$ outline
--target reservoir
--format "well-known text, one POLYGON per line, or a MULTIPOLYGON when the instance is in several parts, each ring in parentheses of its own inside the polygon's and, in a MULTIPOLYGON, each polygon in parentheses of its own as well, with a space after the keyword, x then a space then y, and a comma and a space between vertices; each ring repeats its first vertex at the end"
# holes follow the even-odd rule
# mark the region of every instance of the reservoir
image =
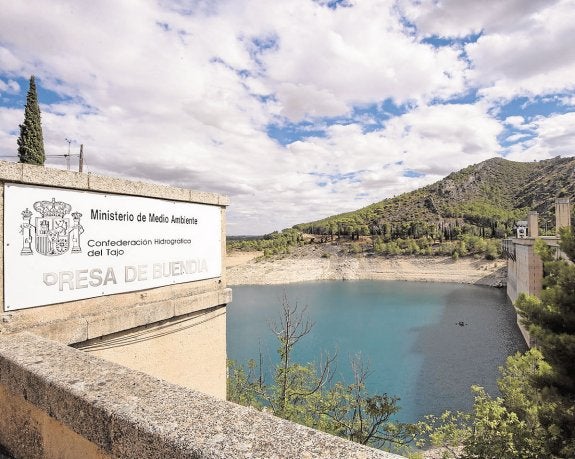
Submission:
POLYGON ((318 361, 321 355, 338 353, 334 381, 352 382, 351 358, 359 353, 371 370, 366 386, 371 394, 383 393, 400 398, 397 419, 404 422, 414 422, 427 414, 439 414, 445 410, 469 410, 472 405, 471 384, 483 386, 492 395, 498 395, 496 383, 499 368, 510 354, 527 349, 516 323, 516 314, 503 289, 461 284, 382 281, 321 281, 295 284, 264 286, 233 286, 233 301, 227 309, 227 357, 245 365, 250 358, 259 360, 260 349, 265 367, 272 368, 277 362, 276 350, 278 342, 269 325, 280 318, 281 300, 285 292, 290 304, 297 304, 300 309, 307 306, 307 315, 315 324, 310 333, 297 344, 293 357, 299 363, 318 361))

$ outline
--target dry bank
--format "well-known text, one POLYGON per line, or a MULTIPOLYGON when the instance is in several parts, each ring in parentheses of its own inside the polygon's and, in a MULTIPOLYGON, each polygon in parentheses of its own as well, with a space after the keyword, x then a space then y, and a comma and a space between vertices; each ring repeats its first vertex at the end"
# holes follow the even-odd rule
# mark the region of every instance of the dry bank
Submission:
POLYGON ((311 245, 297 248, 291 255, 269 258, 262 258, 260 253, 252 253, 251 256, 241 252, 228 254, 226 261, 227 267, 226 272, 229 285, 268 284, 275 284, 301 282, 320 280, 394 280, 428 282, 449 282, 484 285, 495 287, 502 287, 506 285, 507 268, 504 260, 488 260, 471 257, 462 257, 455 261, 451 257, 409 256, 383 256, 345 255, 332 254, 326 258, 324 249, 311 245))

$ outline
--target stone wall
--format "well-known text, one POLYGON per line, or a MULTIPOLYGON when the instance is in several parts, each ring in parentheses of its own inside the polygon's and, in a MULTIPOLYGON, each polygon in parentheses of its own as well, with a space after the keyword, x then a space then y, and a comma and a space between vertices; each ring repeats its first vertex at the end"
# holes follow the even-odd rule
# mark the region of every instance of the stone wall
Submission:
POLYGON ((0 442, 15 458, 103 458, 120 457, 125 459, 168 458, 222 459, 227 458, 262 458, 391 459, 400 457, 325 434, 258 411, 221 400, 100 359, 89 354, 28 333, 0 337, 0 442))

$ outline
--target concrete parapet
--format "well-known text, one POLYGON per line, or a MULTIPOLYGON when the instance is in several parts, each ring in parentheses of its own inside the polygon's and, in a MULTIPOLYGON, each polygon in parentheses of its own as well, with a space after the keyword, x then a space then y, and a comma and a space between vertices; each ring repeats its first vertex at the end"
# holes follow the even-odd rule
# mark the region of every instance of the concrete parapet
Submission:
POLYGON ((73 457, 75 451, 85 458, 211 458, 331 458, 393 459, 399 456, 366 447, 283 420, 256 410, 220 400, 161 380, 28 333, 0 337, 0 402, 4 403, 0 415, 0 443, 16 458, 25 457, 36 458, 73 457))

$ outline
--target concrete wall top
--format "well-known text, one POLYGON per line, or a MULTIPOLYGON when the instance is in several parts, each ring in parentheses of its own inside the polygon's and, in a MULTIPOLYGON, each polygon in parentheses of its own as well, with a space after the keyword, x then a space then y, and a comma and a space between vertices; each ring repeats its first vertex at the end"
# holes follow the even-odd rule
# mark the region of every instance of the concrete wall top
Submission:
POLYGON ((511 238, 503 240, 505 241, 510 241, 512 244, 524 246, 534 246, 537 239, 543 240, 546 244, 553 247, 559 247, 560 238, 557 236, 541 236, 537 238, 529 238, 531 237, 523 238, 511 238))
MULTIPOLYGON (((106 454, 113 457, 146 459, 151 458, 272 458, 389 459, 401 457, 364 446, 290 422, 256 410, 220 400, 149 376, 28 333, 0 337, 0 384, 17 397, 22 398, 99 447, 106 454)), ((40 443, 37 436, 30 435, 31 442, 40 443)), ((37 444, 30 444, 28 451, 33 451, 37 444)), ((2 439, 8 445, 11 439, 2 439)))
POLYGON ((20 163, 0 161, 0 181, 45 186, 51 186, 79 190, 156 198, 178 201, 207 204, 222 206, 228 206, 230 202, 228 197, 219 194, 192 190, 151 183, 104 176, 88 173, 81 173, 20 163))

